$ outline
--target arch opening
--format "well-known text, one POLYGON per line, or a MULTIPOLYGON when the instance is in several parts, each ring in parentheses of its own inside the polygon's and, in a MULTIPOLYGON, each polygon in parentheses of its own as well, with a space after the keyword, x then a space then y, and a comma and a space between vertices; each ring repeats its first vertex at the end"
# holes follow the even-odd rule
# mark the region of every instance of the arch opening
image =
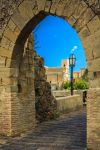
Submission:
MULTIPOLYGON (((35 113, 33 109, 34 104, 31 100, 31 96, 34 96, 34 90, 28 87, 28 85, 33 88, 32 86, 34 82, 32 74, 34 69, 32 66, 33 62, 31 62, 32 58, 30 58, 32 55, 32 51, 29 53, 24 51, 24 45, 27 38, 29 34, 33 28, 30 20, 37 14, 35 25, 40 22, 37 20, 39 12, 41 12, 42 19, 48 14, 52 14, 64 17, 79 33, 85 49, 87 60, 87 62, 89 69, 90 87, 92 88, 88 96, 89 100, 93 99, 91 96, 91 92, 95 98, 96 102, 96 107, 100 106, 99 105, 100 73, 100 56, 99 49, 100 43, 99 39, 100 33, 100 21, 98 12, 96 9, 97 4, 92 3, 92 4, 88 3, 88 5, 85 0, 79 1, 63 1, 55 3, 46 0, 43 4, 45 5, 40 5, 37 0, 34 4, 32 0, 30 1, 24 0, 21 4, 21 0, 14 8, 16 7, 16 11, 12 11, 13 15, 8 17, 10 22, 7 22, 2 31, 3 35, 0 39, 0 58, 2 61, 0 71, 1 71, 0 75, 1 83, 0 81, 1 87, 1 91, 0 95, 1 99, 1 108, 4 104, 0 117, 0 129, 3 134, 16 134, 20 133, 24 131, 28 131, 35 127, 35 120, 32 122, 33 117, 35 113), (27 97, 26 104, 24 99, 23 99, 21 93, 18 94, 18 90, 19 84, 24 87, 20 90, 27 97), (22 67, 22 62, 26 62, 25 61, 30 63, 24 63, 28 65, 27 69, 28 71, 26 76, 25 72, 25 68, 22 67), (27 104, 30 104, 29 108, 26 115, 25 111, 27 104), (27 23, 30 24, 30 29, 28 29, 27 23), (25 121, 25 115, 29 119, 25 121), (29 127, 27 122, 31 122, 29 127), (18 96, 22 99, 20 102, 18 96), (22 77, 25 73, 25 78, 22 77), (23 11, 23 7, 24 9, 26 11, 23 11), (24 91, 25 87, 27 89, 24 91), (22 115, 20 118, 20 113, 22 115), (18 30, 18 33, 15 32, 18 30), (20 51, 18 54, 18 50, 20 51), (3 129, 2 131, 2 127, 4 127, 3 129), (28 58, 28 60, 25 59, 28 58), (23 78, 23 82, 22 81, 23 78)), ((89 101, 88 112, 88 128, 91 127, 91 123, 94 119, 90 117, 91 111, 90 109, 91 107, 95 114, 99 114, 99 112, 95 112, 95 104, 89 101)), ((93 129, 88 130, 93 134, 93 129)), ((98 137, 96 128, 95 130, 97 137, 98 137)), ((90 136, 90 133, 88 133, 88 140, 90 136)), ((96 141, 93 137, 91 141, 96 141)), ((95 121, 98 129, 97 121, 95 121)), ((98 117, 95 119, 99 120, 98 117)), ((95 115, 96 117, 100 115, 95 115)))

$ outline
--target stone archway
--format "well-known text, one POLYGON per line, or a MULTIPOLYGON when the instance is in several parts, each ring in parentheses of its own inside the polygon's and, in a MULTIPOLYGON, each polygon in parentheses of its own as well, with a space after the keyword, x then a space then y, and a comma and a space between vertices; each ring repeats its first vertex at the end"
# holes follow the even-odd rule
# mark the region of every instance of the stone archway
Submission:
MULTIPOLYGON (((98 141, 99 135, 97 134, 97 130, 99 127, 97 120, 100 120, 97 114, 100 113, 97 109, 100 104, 99 100, 100 86, 100 50, 99 52, 100 43, 99 39, 100 35, 100 23, 99 14, 100 10, 98 1, 74 0, 22 0, 16 1, 11 0, 8 2, 5 0, 1 4, 1 10, 2 16, 0 24, 1 29, 0 30, 0 85, 0 108, 1 106, 0 113, 0 132, 3 134, 17 134, 35 128, 35 120, 31 121, 32 116, 34 119, 35 113, 33 110, 34 104, 29 95, 31 93, 33 97, 34 95, 33 85, 29 90, 29 85, 27 85, 28 91, 27 93, 28 97, 26 98, 30 99, 30 103, 33 107, 30 109, 29 114, 24 121, 24 126, 22 125, 24 120, 20 120, 20 113, 22 113, 25 119, 26 112, 21 108, 17 94, 21 89, 20 84, 18 84, 18 80, 19 68, 18 68, 21 57, 23 53, 23 46, 28 36, 32 30, 46 15, 50 14, 60 16, 67 20, 71 25, 71 26, 75 28, 79 35, 82 41, 85 51, 89 72, 90 84, 90 88, 88 95, 87 118, 88 116, 87 128, 88 126, 88 139, 94 141, 98 141), (92 120, 95 120, 94 124, 90 124, 92 120), (93 115, 91 115, 91 110, 92 108, 93 115), (91 135, 95 137, 94 138, 90 138, 91 135), (92 101, 93 97, 96 100, 92 101), (31 122, 30 127, 29 122, 31 122), (95 128, 93 127, 95 123, 95 128), (96 132, 91 132, 94 130, 96 132)), ((34 85, 34 79, 31 72, 30 74, 26 69, 27 77, 31 79, 31 84, 34 85)), ((30 49, 30 55, 32 53, 30 49)), ((30 107, 26 109, 29 110, 30 107)))

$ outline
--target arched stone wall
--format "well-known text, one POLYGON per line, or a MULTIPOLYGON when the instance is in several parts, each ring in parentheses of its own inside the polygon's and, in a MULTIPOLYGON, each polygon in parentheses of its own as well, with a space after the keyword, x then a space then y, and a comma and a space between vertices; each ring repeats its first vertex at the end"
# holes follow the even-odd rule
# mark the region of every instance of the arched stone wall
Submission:
MULTIPOLYGON (((22 125, 23 121, 19 119, 20 113, 24 113, 22 112, 16 106, 18 103, 19 99, 17 95, 18 93, 18 89, 19 85, 18 84, 19 68, 21 59, 24 51, 24 45, 25 41, 32 30, 43 18, 49 14, 56 15, 64 18, 75 28, 79 35, 82 41, 85 51, 89 71, 90 85, 91 89, 89 93, 88 100, 87 112, 88 120, 87 126, 89 131, 88 134, 88 139, 90 138, 90 134, 94 135, 91 128, 91 120, 95 117, 95 122, 96 129, 98 126, 96 120, 100 120, 99 118, 96 118, 95 115, 90 117, 91 109, 94 111, 94 114, 100 114, 94 110, 100 103, 97 97, 95 104, 91 103, 90 100, 92 99, 91 95, 93 94, 94 97, 96 97, 96 92, 94 92, 93 88, 98 88, 98 91, 95 89, 99 94, 100 92, 100 53, 100 43, 99 39, 100 35, 100 23, 99 14, 100 10, 99 4, 97 0, 89 1, 91 0, 21 0, 17 1, 11 0, 8 1, 4 0, 0 2, 1 8, 0 13, 1 11, 0 26, 0 90, 0 107, 3 109, 0 109, 0 131, 5 134, 17 134, 17 133, 29 130, 28 125, 24 126, 24 131, 22 125), (16 129, 19 125, 20 130, 16 129), (91 92, 92 89, 92 94, 91 92)), ((30 83, 34 85, 34 83, 34 77, 28 73, 28 78, 30 77, 33 81, 30 83)), ((30 128, 34 128, 35 125, 34 120, 31 124, 30 128)), ((34 112, 29 116, 34 118, 34 112)), ((95 137, 98 137, 96 133, 97 132, 95 129, 95 137)), ((30 96, 30 100, 34 99, 30 96)), ((30 90, 27 94, 28 95, 30 94, 30 90)), ((22 114, 25 115, 27 114, 22 114)))

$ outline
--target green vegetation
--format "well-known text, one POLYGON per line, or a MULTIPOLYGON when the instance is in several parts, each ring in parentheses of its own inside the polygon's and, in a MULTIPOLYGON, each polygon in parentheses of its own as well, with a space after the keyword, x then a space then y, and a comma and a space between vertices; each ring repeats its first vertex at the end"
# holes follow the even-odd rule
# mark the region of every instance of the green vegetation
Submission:
POLYGON ((74 89, 78 90, 76 89, 83 89, 81 90, 85 89, 88 89, 89 87, 88 86, 88 82, 86 82, 86 81, 82 79, 79 79, 75 81, 74 85, 74 89))
MULTIPOLYGON (((88 86, 88 82, 84 81, 86 80, 81 79, 77 79, 74 83, 73 86, 75 91, 76 90, 81 89, 82 90, 90 88, 88 86)), ((64 89, 69 89, 67 90, 71 89, 71 86, 69 81, 66 81, 64 84, 64 89)))

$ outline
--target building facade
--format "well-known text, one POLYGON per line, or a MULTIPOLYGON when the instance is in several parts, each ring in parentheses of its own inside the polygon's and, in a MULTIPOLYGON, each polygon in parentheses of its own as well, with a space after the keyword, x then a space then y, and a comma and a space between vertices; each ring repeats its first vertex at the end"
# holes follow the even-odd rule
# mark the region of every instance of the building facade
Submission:
POLYGON ((61 65, 61 67, 45 67, 46 71, 47 81, 50 83, 53 90, 60 89, 62 89, 63 85, 64 82, 70 80, 69 66, 69 62, 67 58, 66 60, 62 60, 61 65))

